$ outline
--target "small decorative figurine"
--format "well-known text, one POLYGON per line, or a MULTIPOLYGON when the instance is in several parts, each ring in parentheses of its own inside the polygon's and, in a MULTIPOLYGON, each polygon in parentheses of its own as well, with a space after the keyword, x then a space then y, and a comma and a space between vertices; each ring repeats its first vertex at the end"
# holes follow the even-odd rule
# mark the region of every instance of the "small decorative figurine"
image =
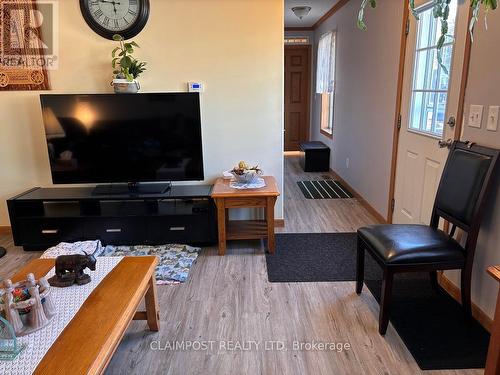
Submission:
POLYGON ((55 307, 50 295, 51 291, 51 287, 43 277, 37 282, 33 274, 29 273, 25 281, 14 284, 8 279, 4 281, 3 287, 0 291, 0 316, 8 322, 15 336, 23 336, 38 330, 47 325, 55 314, 55 307))
POLYGON ((42 301, 40 295, 38 287, 35 283, 33 273, 28 276, 28 291, 32 299, 32 303, 31 314, 29 314, 28 322, 31 327, 38 327, 40 328, 46 326, 49 322, 42 305, 42 301))
POLYGON ((50 319, 55 315, 56 311, 56 309, 53 301, 52 298, 48 298, 49 295, 51 290, 50 285, 47 280, 43 277, 39 279, 39 286, 40 296, 42 300, 43 304, 43 308, 46 316, 50 319))
POLYGON ((14 288, 11 280, 7 279, 4 282, 3 305, 0 305, 3 310, 2 313, 12 326, 17 336, 23 329, 23 323, 20 316, 20 313, 16 307, 17 304, 23 301, 14 302, 14 288))
POLYGON ((91 277, 83 272, 87 268, 95 272, 96 267, 96 259, 93 254, 89 254, 85 253, 85 255, 61 255, 56 258, 55 267, 55 276, 51 277, 48 281, 51 286, 60 287, 67 287, 72 285, 75 283, 79 285, 83 285, 88 283, 91 281, 91 277))

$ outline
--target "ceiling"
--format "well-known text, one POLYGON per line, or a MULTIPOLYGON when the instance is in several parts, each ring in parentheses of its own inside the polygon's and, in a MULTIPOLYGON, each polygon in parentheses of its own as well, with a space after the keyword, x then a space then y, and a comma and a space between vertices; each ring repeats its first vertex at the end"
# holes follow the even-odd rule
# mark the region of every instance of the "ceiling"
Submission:
POLYGON ((332 8, 339 0, 285 0, 285 27, 310 27, 314 25, 320 18, 332 8), (308 16, 305 17, 301 20, 297 17, 294 14, 290 9, 295 6, 310 6, 312 9, 308 16))

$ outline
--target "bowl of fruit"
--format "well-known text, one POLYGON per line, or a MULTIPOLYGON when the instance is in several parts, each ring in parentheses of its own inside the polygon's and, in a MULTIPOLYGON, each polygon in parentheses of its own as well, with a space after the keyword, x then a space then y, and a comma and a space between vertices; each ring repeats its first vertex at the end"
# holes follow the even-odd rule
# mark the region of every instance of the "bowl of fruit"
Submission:
POLYGON ((238 165, 230 171, 234 177, 237 182, 242 183, 249 183, 253 182, 263 175, 263 171, 258 166, 250 167, 245 161, 240 161, 238 165))

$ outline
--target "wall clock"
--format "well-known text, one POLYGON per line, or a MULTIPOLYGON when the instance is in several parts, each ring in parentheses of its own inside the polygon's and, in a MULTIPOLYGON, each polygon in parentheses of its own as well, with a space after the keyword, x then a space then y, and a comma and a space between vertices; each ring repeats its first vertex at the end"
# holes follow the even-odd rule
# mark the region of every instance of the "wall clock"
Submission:
POLYGON ((150 11, 149 0, 80 0, 80 6, 82 14, 86 22, 95 32, 103 37, 112 40, 113 34, 119 34, 126 39, 136 36, 144 27, 148 20, 150 11))

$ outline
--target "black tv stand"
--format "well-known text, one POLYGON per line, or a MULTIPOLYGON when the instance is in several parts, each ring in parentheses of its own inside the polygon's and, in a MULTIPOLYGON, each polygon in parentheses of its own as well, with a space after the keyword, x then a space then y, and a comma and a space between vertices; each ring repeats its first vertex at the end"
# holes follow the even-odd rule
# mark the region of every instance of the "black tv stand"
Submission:
POLYGON ((210 196, 212 189, 212 185, 172 185, 170 189, 162 193, 132 193, 127 189, 125 194, 119 195, 112 193, 95 196, 94 187, 34 188, 8 200, 8 207, 14 241, 17 246, 23 246, 25 250, 37 250, 44 249, 62 242, 72 242, 84 240, 99 240, 105 245, 157 245, 173 243, 198 245, 215 243, 217 239, 217 225, 215 204, 210 196))
POLYGON ((92 192, 92 196, 121 195, 140 195, 161 194, 165 193, 171 189, 171 183, 141 183, 131 182, 127 184, 109 184, 97 185, 92 192))

